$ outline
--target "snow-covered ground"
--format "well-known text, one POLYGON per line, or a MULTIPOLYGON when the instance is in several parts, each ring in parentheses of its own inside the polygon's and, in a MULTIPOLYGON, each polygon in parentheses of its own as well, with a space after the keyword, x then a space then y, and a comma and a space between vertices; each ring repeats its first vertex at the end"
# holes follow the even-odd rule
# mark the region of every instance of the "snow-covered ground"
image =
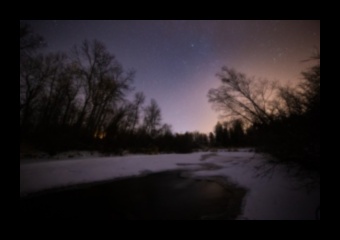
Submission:
POLYGON ((245 200, 243 214, 238 219, 315 219, 315 212, 320 203, 320 185, 311 190, 304 187, 304 184, 289 175, 284 166, 278 166, 267 174, 263 174, 268 166, 262 164, 266 161, 264 156, 244 149, 243 151, 233 152, 221 151, 213 153, 207 152, 200 152, 189 154, 132 155, 117 157, 101 157, 95 154, 82 156, 68 153, 53 159, 20 160, 20 196, 46 189, 107 180, 135 176, 147 173, 183 169, 190 170, 193 176, 200 177, 220 176, 225 177, 249 190, 245 200), (73 158, 68 158, 71 154, 73 158))

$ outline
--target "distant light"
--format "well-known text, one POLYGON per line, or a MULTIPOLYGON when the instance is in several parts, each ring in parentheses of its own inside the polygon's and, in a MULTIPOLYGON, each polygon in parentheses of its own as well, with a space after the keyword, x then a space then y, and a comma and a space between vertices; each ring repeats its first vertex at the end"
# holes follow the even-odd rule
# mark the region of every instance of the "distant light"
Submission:
POLYGON ((94 134, 94 138, 97 138, 102 139, 106 137, 106 132, 100 131, 96 131, 94 134))

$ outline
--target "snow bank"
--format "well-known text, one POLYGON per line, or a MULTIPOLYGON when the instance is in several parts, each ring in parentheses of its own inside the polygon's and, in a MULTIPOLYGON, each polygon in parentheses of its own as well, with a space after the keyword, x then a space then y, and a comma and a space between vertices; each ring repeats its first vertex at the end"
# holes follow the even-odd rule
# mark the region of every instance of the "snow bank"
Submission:
POLYGON ((262 155, 251 153, 242 153, 238 154, 226 153, 220 153, 211 161, 218 165, 224 167, 214 171, 195 171, 193 176, 223 176, 227 177, 238 184, 249 189, 248 195, 245 200, 243 214, 239 219, 256 219, 261 220, 269 219, 273 220, 316 219, 315 210, 320 204, 320 186, 316 186, 311 190, 306 187, 304 182, 292 177, 284 166, 277 166, 266 173, 266 171, 270 166, 262 165, 266 162, 262 155))
POLYGON ((22 161, 20 165, 20 196, 29 193, 51 188, 71 185, 75 184, 101 181, 124 177, 136 176, 144 172, 156 172, 169 170, 173 170, 181 168, 190 168, 190 166, 180 167, 176 163, 195 163, 200 156, 197 152, 196 154, 178 154, 156 155, 135 155, 119 157, 87 157, 79 159, 35 159, 31 161, 22 161))
POLYGON ((148 172, 156 172, 183 169, 190 170, 193 176, 199 177, 212 176, 221 176, 225 177, 249 190, 244 203, 244 211, 240 219, 315 219, 315 211, 320 202, 320 188, 318 187, 309 192, 294 178, 290 177, 283 166, 279 166, 268 174, 261 176, 264 170, 257 167, 265 162, 264 156, 245 150, 236 152, 219 151, 214 153, 203 152, 188 154, 141 155, 132 155, 120 157, 108 157, 88 156, 75 159, 43 159, 31 161, 20 161, 20 196, 41 190, 78 184, 108 180, 118 178, 136 176, 148 172), (208 164, 215 167, 206 168, 208 164))

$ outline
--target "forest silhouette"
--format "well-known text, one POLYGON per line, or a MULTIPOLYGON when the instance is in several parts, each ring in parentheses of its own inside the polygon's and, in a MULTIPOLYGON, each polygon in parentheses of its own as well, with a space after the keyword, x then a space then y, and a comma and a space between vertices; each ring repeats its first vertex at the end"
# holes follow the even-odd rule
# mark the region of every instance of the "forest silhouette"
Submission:
POLYGON ((95 150, 110 154, 122 154, 127 151, 133 153, 146 153, 150 154, 174 152, 187 153, 198 150, 210 150, 220 148, 254 147, 258 151, 270 153, 277 161, 296 164, 306 169, 320 171, 320 53, 313 56, 308 60, 313 62, 313 66, 302 73, 303 78, 297 86, 284 86, 272 81, 256 79, 229 67, 223 67, 217 75, 221 82, 219 87, 210 89, 207 96, 214 109, 220 113, 224 121, 218 122, 210 134, 195 132, 173 133, 170 125, 162 122, 162 111, 154 98, 149 103, 145 103, 145 95, 141 92, 135 92, 133 100, 128 100, 126 96, 134 91, 133 84, 135 72, 125 70, 113 54, 108 51, 104 44, 97 40, 85 40, 79 45, 74 46, 70 53, 55 53, 43 54, 40 50, 46 45, 43 38, 37 34, 27 25, 21 23, 20 28, 20 152, 25 157, 25 149, 30 148, 47 152, 52 155, 62 151, 73 150, 95 150))

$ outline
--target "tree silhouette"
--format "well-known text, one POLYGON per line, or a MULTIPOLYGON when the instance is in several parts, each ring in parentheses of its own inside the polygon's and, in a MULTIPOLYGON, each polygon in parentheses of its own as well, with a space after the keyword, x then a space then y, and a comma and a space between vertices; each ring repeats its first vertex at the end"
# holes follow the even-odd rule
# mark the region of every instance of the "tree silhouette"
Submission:
POLYGON ((219 122, 218 122, 215 127, 214 131, 215 135, 215 144, 218 148, 219 147, 225 146, 225 142, 223 141, 224 139, 224 130, 222 124, 219 122))
POLYGON ((209 134, 209 143, 210 147, 214 147, 215 145, 215 137, 213 133, 211 131, 209 134))
POLYGON ((74 64, 78 70, 79 77, 82 81, 84 98, 79 116, 77 122, 78 126, 85 126, 88 131, 92 133, 103 127, 103 125, 108 119, 108 109, 113 107, 112 112, 119 102, 117 101, 122 101, 127 91, 130 90, 130 83, 132 82, 134 75, 133 71, 125 73, 121 65, 112 54, 108 52, 105 46, 100 42, 96 40, 92 42, 85 40, 80 47, 75 46, 73 51, 74 57, 74 64))
POLYGON ((155 137, 158 133, 159 128, 161 125, 161 119, 162 121, 161 115, 161 111, 157 103, 154 99, 151 99, 151 101, 150 105, 145 108, 144 111, 144 121, 143 126, 145 133, 153 137, 155 137))
POLYGON ((315 55, 309 60, 313 60, 317 61, 317 64, 310 68, 309 70, 302 73, 303 77, 303 81, 301 85, 303 92, 302 94, 306 101, 307 112, 308 111, 318 111, 319 108, 320 110, 320 53, 319 53, 315 55))
POLYGON ((31 125, 32 127, 34 115, 40 94, 43 91, 45 74, 46 69, 42 70, 43 66, 44 57, 38 54, 37 50, 43 46, 43 39, 40 35, 34 34, 30 26, 26 24, 20 23, 20 123, 23 129, 28 130, 31 125))
POLYGON ((251 124, 256 123, 270 123, 273 119, 273 115, 276 110, 272 103, 272 98, 275 97, 277 89, 276 83, 265 80, 256 80, 234 70, 226 67, 223 67, 220 73, 217 74, 222 83, 218 88, 209 90, 208 95, 209 102, 211 102, 216 110, 221 111, 224 117, 231 118, 240 118, 247 121, 251 124))
POLYGON ((140 118, 140 113, 141 107, 145 101, 145 96, 142 92, 138 92, 135 94, 135 98, 132 107, 132 111, 131 124, 132 122, 131 128, 131 132, 134 132, 137 125, 138 125, 140 118))
POLYGON ((302 82, 296 87, 286 86, 279 86, 277 83, 259 79, 250 78, 245 75, 227 67, 223 67, 221 72, 217 74, 222 83, 218 88, 210 89, 208 93, 208 99, 216 110, 222 112, 222 116, 232 120, 224 127, 218 123, 215 127, 215 136, 210 135, 210 143, 214 142, 214 146, 220 146, 227 141, 221 139, 228 134, 222 132, 227 128, 229 132, 229 144, 235 146, 243 146, 246 144, 251 144, 261 150, 269 153, 276 157, 277 160, 297 164, 306 169, 320 170, 320 61, 320 53, 310 59, 319 62, 306 71, 302 72, 303 78, 302 82), (243 130, 247 128, 247 134, 243 130))
POLYGON ((243 124, 241 120, 236 120, 232 122, 232 126, 229 132, 230 132, 230 139, 231 143, 235 146, 241 146, 245 144, 245 134, 243 128, 243 124))

